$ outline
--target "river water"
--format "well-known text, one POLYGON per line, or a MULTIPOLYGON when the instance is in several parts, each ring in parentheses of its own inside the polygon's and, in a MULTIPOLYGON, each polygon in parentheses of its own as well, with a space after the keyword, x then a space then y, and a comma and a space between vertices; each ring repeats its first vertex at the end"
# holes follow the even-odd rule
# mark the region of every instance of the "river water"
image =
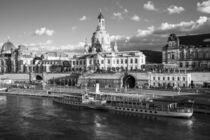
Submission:
POLYGON ((105 111, 99 111, 82 109, 54 103, 50 99, 37 97, 15 96, 8 95, 4 101, 0 101, 0 140, 19 140, 35 140, 39 139, 44 140, 57 140, 61 139, 76 140, 163 140, 161 139, 170 140, 210 140, 210 115, 195 114, 190 120, 182 119, 158 117, 142 115, 138 116, 131 116, 128 114, 122 114, 105 111))

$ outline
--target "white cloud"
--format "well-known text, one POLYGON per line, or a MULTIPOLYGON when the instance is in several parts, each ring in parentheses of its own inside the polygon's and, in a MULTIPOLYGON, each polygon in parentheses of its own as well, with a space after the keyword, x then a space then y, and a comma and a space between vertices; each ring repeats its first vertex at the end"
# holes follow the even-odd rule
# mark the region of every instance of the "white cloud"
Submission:
POLYGON ((210 14, 210 0, 206 0, 208 1, 204 1, 200 3, 198 1, 197 6, 197 10, 201 12, 210 14))
POLYGON ((204 16, 201 16, 200 18, 195 21, 183 21, 179 23, 175 24, 170 24, 166 22, 167 23, 162 23, 159 29, 160 30, 171 30, 173 29, 178 30, 182 32, 189 32, 197 29, 206 23, 209 23, 210 19, 204 16))
POLYGON ((140 21, 140 17, 137 15, 133 15, 135 16, 131 17, 131 20, 139 22, 137 21, 140 21))
POLYGON ((203 42, 210 42, 210 38, 203 40, 203 42))
POLYGON ((84 21, 88 19, 87 18, 86 16, 81 16, 83 17, 79 18, 80 21, 84 21))
POLYGON ((143 7, 144 7, 144 9, 152 11, 157 11, 159 9, 155 8, 155 7, 154 3, 150 1, 147 1, 149 2, 145 3, 143 7))
POLYGON ((43 35, 52 36, 54 34, 54 30, 50 29, 48 29, 45 27, 41 27, 40 29, 36 29, 34 33, 36 35, 42 36, 43 35))
POLYGON ((122 20, 124 19, 122 15, 122 13, 118 12, 114 12, 113 15, 114 20, 115 19, 122 20))
POLYGON ((148 27, 146 30, 138 29, 137 32, 137 36, 140 37, 144 37, 149 35, 153 33, 155 29, 154 26, 152 26, 148 27))
POLYGON ((128 13, 128 10, 126 9, 124 9, 124 13, 128 13))
POLYGON ((158 36, 163 37, 167 36, 171 33, 182 34, 187 34, 185 33, 192 34, 207 32, 210 27, 210 18, 203 16, 201 16, 201 17, 194 21, 181 21, 183 22, 173 24, 165 22, 163 23, 158 27, 151 26, 146 29, 139 29, 138 28, 136 37, 147 37, 151 35, 154 36, 158 36))
POLYGON ((184 8, 180 6, 180 7, 173 5, 172 5, 167 8, 167 9, 169 13, 170 14, 174 14, 175 13, 179 14, 184 11, 184 8))
POLYGON ((75 50, 85 49, 84 48, 85 42, 79 42, 79 43, 75 45, 69 44, 60 46, 59 48, 62 50, 72 50, 70 51, 75 50))
POLYGON ((123 40, 127 41, 131 38, 129 36, 119 35, 114 35, 110 36, 110 38, 112 42, 116 40, 123 40))

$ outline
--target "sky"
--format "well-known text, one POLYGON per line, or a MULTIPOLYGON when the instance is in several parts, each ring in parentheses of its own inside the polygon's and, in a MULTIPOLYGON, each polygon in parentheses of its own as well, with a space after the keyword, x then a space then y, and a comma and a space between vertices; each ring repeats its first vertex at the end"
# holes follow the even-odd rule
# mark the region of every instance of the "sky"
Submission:
POLYGON ((107 32, 110 34, 112 40, 117 40, 118 48, 120 50, 139 50, 143 49, 156 50, 160 50, 165 44, 170 33, 175 33, 178 35, 201 34, 208 33, 210 32, 210 0, 0 0, 0 46, 9 39, 16 46, 22 44, 27 46, 32 50, 64 50, 73 52, 83 50, 83 47, 86 37, 89 44, 91 43, 91 38, 93 33, 96 29, 97 23, 97 18, 100 8, 105 18, 107 32))

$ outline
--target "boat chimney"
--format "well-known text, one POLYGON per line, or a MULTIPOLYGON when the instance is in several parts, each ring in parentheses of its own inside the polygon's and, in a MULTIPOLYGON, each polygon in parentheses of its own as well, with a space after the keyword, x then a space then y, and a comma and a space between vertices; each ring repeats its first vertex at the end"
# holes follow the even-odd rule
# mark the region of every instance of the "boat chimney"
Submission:
POLYGON ((95 90, 96 94, 99 94, 100 90, 99 92, 99 86, 100 86, 98 81, 96 81, 96 89, 95 90))

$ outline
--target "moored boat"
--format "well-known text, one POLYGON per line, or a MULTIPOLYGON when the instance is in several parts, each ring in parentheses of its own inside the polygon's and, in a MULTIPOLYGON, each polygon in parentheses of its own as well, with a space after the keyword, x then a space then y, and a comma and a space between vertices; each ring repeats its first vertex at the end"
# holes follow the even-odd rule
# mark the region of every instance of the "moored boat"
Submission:
POLYGON ((167 102, 160 102, 151 100, 146 97, 147 96, 141 95, 134 95, 122 93, 108 93, 100 92, 99 90, 99 86, 100 85, 96 84, 96 92, 87 92, 86 90, 84 94, 72 94, 64 95, 64 94, 58 97, 55 97, 54 101, 56 102, 77 106, 85 107, 93 109, 103 109, 113 111, 119 111, 128 113, 143 114, 160 116, 171 117, 177 117, 188 118, 192 117, 193 113, 193 103, 189 103, 167 102))
POLYGON ((92 94, 90 95, 86 90, 84 93, 78 94, 71 94, 73 93, 65 94, 61 94, 57 97, 54 97, 53 101, 58 103, 67 104, 71 105, 76 106, 84 107, 94 109, 107 109, 106 107, 106 103, 107 103, 105 99, 104 100, 98 92, 96 94, 92 94), (96 95, 98 96, 95 96, 96 95))
POLYGON ((180 107, 178 103, 156 103, 152 101, 140 101, 142 102, 137 101, 137 102, 133 100, 134 101, 108 101, 107 106, 110 110, 125 112, 141 114, 145 114, 152 115, 170 117, 177 117, 188 118, 192 117, 193 113, 193 108, 191 107, 181 106, 180 107))

